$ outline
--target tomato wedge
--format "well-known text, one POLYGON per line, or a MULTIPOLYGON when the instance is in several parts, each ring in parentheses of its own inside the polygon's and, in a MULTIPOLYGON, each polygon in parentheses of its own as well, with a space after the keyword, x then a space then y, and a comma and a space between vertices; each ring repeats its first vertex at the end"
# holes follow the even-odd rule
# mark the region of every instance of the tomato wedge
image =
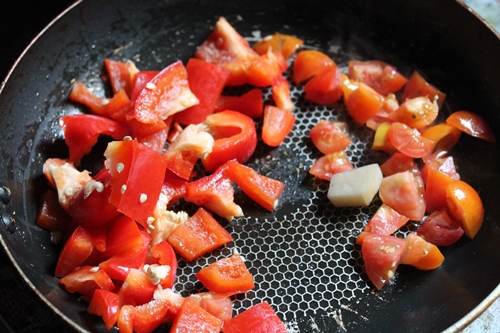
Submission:
POLYGON ((333 66, 326 69, 322 72, 316 75, 306 82, 304 89, 304 97, 305 99, 321 105, 331 105, 341 100, 343 94, 342 85, 342 77, 339 67, 333 66))
POLYGON ((398 92, 406 83, 408 79, 398 72, 395 67, 379 60, 370 60, 366 61, 354 60, 350 60, 348 64, 348 70, 350 79, 351 79, 363 82, 372 88, 380 94, 384 96, 389 95, 387 94, 398 92))
POLYGON ((416 97, 423 96, 427 96, 431 100, 436 101, 439 107, 441 107, 446 97, 446 94, 442 92, 437 88, 433 85, 427 82, 425 78, 417 71, 414 71, 408 80, 403 90, 401 98, 402 101, 416 97))
POLYGON ((234 254, 229 257, 220 259, 217 261, 203 268, 195 274, 197 279, 210 291, 226 296, 230 296, 240 293, 244 293, 254 288, 254 281, 252 273, 248 269, 241 256, 237 254, 234 254))
POLYGON ((370 219, 363 229, 363 232, 357 237, 356 242, 358 244, 362 244, 365 236, 369 233, 374 233, 380 235, 390 235, 398 230, 409 221, 409 218, 399 213, 395 210, 386 204, 382 204, 377 210, 376 212, 370 219))
POLYGON ((309 171, 309 173, 320 179, 330 181, 333 175, 342 172, 354 169, 353 165, 350 161, 345 151, 341 151, 324 155, 320 157, 314 162, 309 171))
POLYGON ((383 96, 378 93, 367 85, 360 81, 347 95, 344 89, 344 100, 347 111, 356 123, 363 126, 367 121, 376 115, 382 108, 384 101, 383 96))
POLYGON ((425 240, 418 235, 412 232, 413 233, 408 234, 405 240, 406 242, 406 246, 401 259, 401 264, 411 265, 412 266, 422 270, 430 270, 438 268, 444 260, 444 256, 443 255, 437 246, 425 240))
POLYGON ((482 225, 484 217, 484 207, 481 199, 477 191, 470 185, 464 181, 460 180, 456 180, 447 185, 446 190, 446 195, 447 207, 451 214, 461 225, 466 235, 470 238, 474 238, 480 229, 482 225))
POLYGON ((261 55, 266 53, 270 50, 276 52, 280 52, 286 60, 287 59, 303 46, 304 42, 303 40, 297 37, 290 35, 279 33, 275 33, 275 34, 265 37, 261 40, 255 43, 252 47, 252 49, 261 55))
POLYGON ((464 232, 459 223, 455 219, 451 217, 446 208, 435 211, 429 215, 417 229, 416 233, 427 241, 438 246, 448 246, 454 243, 460 239, 464 233, 464 232))
POLYGON ((467 134, 484 140, 488 142, 495 143, 496 141, 496 137, 492 130, 486 121, 480 116, 472 112, 463 110, 454 112, 445 120, 447 124, 456 128, 467 134))
POLYGON ((314 50, 301 50, 297 55, 294 61, 293 68, 293 80, 295 84, 299 84, 304 82, 321 73, 328 68, 336 68, 337 64, 330 57, 324 53, 320 51, 314 50))
POLYGON ((408 99, 401 104, 398 109, 391 113, 389 119, 395 122, 400 122, 405 124, 412 128, 422 129, 434 122, 437 117, 439 109, 436 101, 432 101, 426 96, 421 96, 409 99, 408 99))
POLYGON ((295 123, 296 119, 295 115, 290 111, 286 109, 282 109, 272 105, 266 105, 264 108, 264 112, 262 130, 262 139, 268 146, 275 147, 279 146, 284 140, 291 131, 295 123))
POLYGON ((403 123, 393 122, 389 131, 389 138, 392 145, 399 151, 413 158, 423 158, 431 153, 435 143, 430 139, 423 137, 418 130, 410 127, 403 123))
POLYGON ((329 154, 341 151, 348 147, 352 142, 349 136, 345 132, 344 130, 347 125, 343 122, 337 122, 325 120, 322 120, 318 123, 310 130, 309 135, 314 145, 318 150, 324 154, 329 154))

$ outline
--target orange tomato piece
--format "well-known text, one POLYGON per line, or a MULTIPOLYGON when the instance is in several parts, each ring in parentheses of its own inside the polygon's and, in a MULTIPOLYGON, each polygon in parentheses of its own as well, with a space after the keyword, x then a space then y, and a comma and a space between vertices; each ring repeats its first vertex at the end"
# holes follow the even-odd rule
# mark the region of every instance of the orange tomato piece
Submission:
POLYGON ((428 127, 422 131, 422 136, 432 140, 435 142, 434 150, 448 151, 455 146, 459 139, 461 135, 461 131, 456 128, 445 123, 441 123, 428 127))
POLYGON ((327 69, 311 78, 304 86, 305 99, 321 105, 326 105, 338 102, 341 98, 343 93, 342 88, 342 77, 339 69, 335 66, 327 69))
POLYGON ((406 238, 406 246, 402 256, 400 264, 406 264, 422 270, 431 270, 440 266, 444 260, 444 256, 436 245, 428 242, 421 237, 414 233, 410 233, 406 238))
POLYGON ((274 52, 278 52, 282 53, 283 57, 287 59, 299 49, 303 46, 304 42, 303 40, 297 37, 290 35, 279 33, 274 34, 266 37, 252 46, 252 49, 261 55, 266 53, 270 50, 274 52))
POLYGON ((495 143, 496 141, 496 137, 491 128, 485 120, 479 115, 469 111, 461 110, 463 111, 457 111, 451 114, 446 120, 447 124, 456 128, 467 134, 484 140, 488 142, 495 143))
POLYGON ((427 96, 431 100, 435 100, 440 109, 446 97, 446 94, 442 92, 435 86, 427 82, 425 78, 417 71, 414 71, 410 77, 403 90, 402 97, 402 101, 416 97, 423 96, 427 96))
POLYGON ((439 109, 437 104, 435 101, 431 101, 427 96, 422 96, 408 99, 401 104, 398 109, 393 112, 389 117, 392 121, 404 123, 412 128, 421 129, 431 124, 437 117, 439 109))
POLYGON ((295 84, 299 84, 304 82, 316 75, 321 73, 328 68, 333 67, 337 67, 336 63, 329 56, 322 52, 315 50, 303 50, 298 53, 293 65, 293 80, 295 84))
POLYGON ((454 181, 450 176, 438 170, 439 169, 429 168, 426 175, 426 181, 425 185, 424 199, 426 203, 426 212, 431 213, 437 210, 444 208, 447 204, 446 193, 446 189, 449 184, 454 181))
POLYGON ((381 95, 364 83, 360 82, 355 89, 347 93, 344 90, 344 100, 347 111, 357 124, 362 125, 366 123, 370 119, 382 108, 384 100, 383 96, 381 95))
POLYGON ((351 60, 348 64, 349 77, 354 80, 366 83, 368 85, 383 96, 399 91, 406 83, 407 79, 392 66, 382 61, 376 60, 363 61, 355 60, 351 60))
POLYGON ((474 238, 480 229, 482 225, 484 217, 484 207, 481 199, 477 191, 470 185, 464 181, 460 180, 455 180, 446 186, 446 197, 447 207, 454 218, 459 221, 466 235, 470 238, 474 238))
POLYGON ((263 122, 262 129, 262 139, 264 143, 272 147, 280 145, 293 128, 296 118, 292 112, 288 110, 282 109, 272 105, 266 105, 264 108, 263 122))

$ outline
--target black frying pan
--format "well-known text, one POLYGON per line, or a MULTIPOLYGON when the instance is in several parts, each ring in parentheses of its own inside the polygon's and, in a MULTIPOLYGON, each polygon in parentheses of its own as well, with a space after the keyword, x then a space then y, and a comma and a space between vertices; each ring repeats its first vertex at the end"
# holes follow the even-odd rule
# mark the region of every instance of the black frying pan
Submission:
MULTIPOLYGON (((445 114, 458 109, 470 109, 482 115, 500 136, 499 37, 456 1, 307 1, 246 1, 85 1, 76 5, 46 30, 24 55, 9 76, 0 95, 3 136, 0 184, 11 189, 10 201, 2 205, 1 243, 18 271, 37 295, 75 330, 104 331, 100 319, 85 313, 85 306, 61 288, 52 274, 59 249, 50 243, 49 234, 34 225, 39 195, 47 186, 40 172, 45 158, 67 156, 56 121, 62 114, 86 111, 66 101, 72 79, 76 78, 101 89, 102 60, 107 57, 135 59, 140 69, 158 69, 178 59, 187 60, 207 35, 218 17, 225 16, 243 36, 251 36, 257 31, 263 36, 279 31, 296 35, 306 40, 306 44, 326 51, 342 66, 351 58, 387 60, 407 75, 415 68, 448 95, 444 108, 445 114)), ((474 240, 463 239, 453 246, 443 249, 446 260, 442 267, 432 272, 423 272, 401 266, 395 282, 376 293, 364 275, 358 248, 352 245, 355 235, 373 210, 336 210, 326 201, 325 186, 307 175, 313 149, 303 135, 314 122, 307 118, 330 116, 348 120, 340 109, 324 109, 298 99, 299 124, 289 140, 277 150, 270 150, 260 145, 252 165, 287 183, 281 204, 275 214, 266 213, 239 197, 247 216, 227 226, 236 238, 234 243, 193 264, 180 263, 179 275, 184 276, 176 289, 185 293, 202 290, 192 274, 211 260, 226 255, 236 246, 246 257, 257 282, 256 290, 235 300, 235 312, 267 299, 289 327, 305 332, 352 332, 373 331, 424 332, 460 329, 499 294, 500 228, 496 219, 499 214, 500 178, 498 171, 500 148, 464 135, 454 153, 461 176, 477 189, 484 200, 486 215, 483 227, 474 240), (272 156, 262 164, 263 156, 272 156)), ((360 141, 349 153, 356 166, 383 159, 366 147, 371 134, 364 129, 353 129, 360 141)))

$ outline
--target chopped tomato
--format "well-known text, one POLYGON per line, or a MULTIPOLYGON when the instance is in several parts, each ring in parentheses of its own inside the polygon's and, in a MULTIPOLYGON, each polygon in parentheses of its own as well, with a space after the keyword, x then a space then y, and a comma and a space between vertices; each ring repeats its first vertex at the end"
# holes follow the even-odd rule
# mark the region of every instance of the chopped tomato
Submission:
MULTIPOLYGON (((263 112, 263 101, 262 90, 258 88, 253 88, 241 95, 240 96, 222 95, 218 99, 214 108, 214 112, 219 112, 229 110, 237 111, 248 116, 252 118, 258 118, 262 116, 263 112)), ((278 82, 275 84, 279 84, 278 82)))
POLYGON ((389 134, 391 126, 391 122, 383 121, 377 125, 375 132, 374 138, 372 144, 372 149, 376 150, 380 150, 385 152, 389 154, 393 154, 396 150, 390 141, 389 134))
POLYGON ((439 107, 441 107, 446 97, 446 94, 442 92, 437 88, 433 85, 427 82, 425 78, 417 71, 414 71, 407 82, 403 90, 402 97, 402 101, 416 97, 423 96, 427 96, 431 101, 436 101, 439 107))
POLYGON ((242 332, 249 333, 267 333, 271 332, 276 333, 286 333, 288 332, 285 326, 272 307, 265 301, 252 306, 239 314, 230 320, 224 323, 222 330, 223 333, 238 333, 242 332))
POLYGON ((246 266, 241 256, 237 254, 234 254, 229 257, 220 259, 217 261, 209 265, 204 267, 196 273, 196 277, 208 290, 222 295, 229 296, 240 293, 244 293, 254 288, 254 281, 253 276, 246 266))
POLYGON ((451 217, 446 208, 444 208, 433 212, 428 216, 427 216, 421 225, 417 228, 416 233, 427 241, 438 246, 448 246, 454 243, 460 239, 464 233, 464 232, 459 223, 455 219, 451 217))
POLYGON ((262 55, 261 55, 247 66, 245 68, 246 82, 257 87, 264 87, 272 85, 282 78, 282 74, 287 68, 287 62, 281 53, 277 52, 268 52, 262 55))
POLYGON ((430 270, 435 269, 441 265, 444 260, 444 256, 443 255, 437 246, 425 240, 418 235, 412 232, 413 233, 408 234, 405 240, 406 242, 405 250, 401 259, 401 264, 409 265, 422 270, 430 270))
POLYGON ((257 143, 257 135, 254 121, 250 117, 235 111, 228 110, 209 115, 206 119, 204 123, 208 131, 215 139, 211 153, 202 158, 203 165, 206 171, 211 172, 215 171, 221 165, 229 160, 236 159, 241 163, 247 162, 255 150, 257 143))
POLYGON ((162 187, 166 169, 166 162, 159 153, 134 140, 110 142, 104 154, 106 158, 105 165, 111 175, 112 190, 109 199, 110 202, 116 206, 119 211, 134 219, 146 227, 146 221, 152 214, 159 196, 162 187))
POLYGON ((432 101, 426 96, 422 96, 408 99, 401 104, 398 109, 391 113, 389 117, 393 122, 400 122, 405 124, 412 128, 422 129, 434 122, 437 117, 439 109, 436 101, 432 101))
POLYGON ((297 37, 291 35, 276 33, 275 34, 265 37, 261 40, 255 43, 252 47, 252 49, 261 55, 266 53, 270 50, 274 52, 280 52, 286 60, 287 59, 303 46, 304 42, 303 40, 297 37))
POLYGON ((124 62, 106 58, 104 61, 106 71, 112 90, 114 94, 118 93, 122 88, 130 98, 132 91, 133 80, 135 76, 139 71, 135 65, 132 61, 128 61, 124 62))
POLYGON ((285 187, 284 183, 278 180, 276 180, 260 174, 251 168, 241 164, 234 160, 228 162, 228 166, 231 179, 252 199, 263 207, 270 211, 274 210, 278 204, 278 200, 285 187))
POLYGON ((227 84, 232 86, 247 83, 247 77, 245 69, 248 65, 260 56, 250 47, 248 42, 234 29, 224 17, 220 17, 211 33, 207 38, 197 49, 195 53, 195 57, 210 62, 217 64, 230 70, 231 75, 227 84))
POLYGON ((186 184, 186 191, 184 199, 189 202, 195 203, 199 206, 203 206, 210 210, 216 214, 229 220, 236 216, 243 216, 243 212, 240 206, 234 203, 234 190, 227 163, 225 163, 218 168, 213 174, 208 175, 186 184))
POLYGON ((480 229, 482 225, 484 217, 484 207, 481 199, 477 191, 469 184, 462 180, 455 180, 446 186, 446 191, 447 207, 451 214, 460 224, 466 236, 473 239, 480 229))
POLYGON ((455 180, 445 173, 433 168, 429 168, 426 174, 425 185, 425 190, 424 197, 426 204, 426 212, 431 213, 435 211, 446 207, 447 203, 446 194, 446 186, 455 180))
POLYGON ((262 128, 262 139, 267 146, 275 147, 279 146, 283 142, 286 137, 291 131, 295 123, 296 119, 295 115, 291 111, 284 109, 282 109, 272 105, 266 105, 264 108, 264 112, 262 128))
POLYGON ((218 221, 214 219, 212 215, 203 208, 200 207, 197 212, 174 230, 167 239, 174 249, 187 260, 191 261, 233 240, 232 236, 220 225, 218 221))
POLYGON ((105 324, 107 330, 111 330, 111 328, 115 325, 118 318, 119 306, 119 298, 118 294, 112 291, 107 290, 103 289, 96 289, 93 294, 87 311, 91 314, 97 315, 102 317, 105 324))
POLYGON ((344 90, 344 101, 348 113, 358 125, 363 125, 370 119, 376 115, 378 111, 382 108, 384 100, 383 96, 378 93, 367 85, 361 82, 359 82, 353 90, 347 94, 344 90))
POLYGON ((461 131, 458 129, 445 123, 441 123, 425 128, 422 132, 422 136, 428 139, 431 139, 435 143, 433 151, 449 151, 455 146, 459 139, 461 135, 461 131))
POLYGON ((88 257, 89 258, 93 250, 92 238, 90 232, 83 227, 79 226, 74 231, 65 244, 59 255, 58 261, 55 270, 55 277, 63 277, 69 274, 76 268, 82 265, 88 257))
POLYGON ((199 100, 199 103, 175 114, 174 119, 182 125, 193 124, 197 124, 203 122, 208 114, 210 114, 214 111, 214 107, 231 73, 228 69, 221 67, 216 64, 211 63, 195 58, 191 58, 188 62, 186 66, 189 87, 199 100))
POLYGON ((345 151, 340 151, 321 156, 314 162, 309 171, 309 173, 321 179, 329 181, 333 175, 341 172, 350 170, 355 169, 353 165, 350 161, 345 151))
POLYGON ((393 278, 402 258, 406 245, 406 240, 394 236, 386 235, 378 235, 374 233, 369 233, 364 238, 361 249, 366 274, 375 287, 379 290, 393 278))
POLYGON ((79 163, 82 157, 91 151, 92 147, 96 144, 100 135, 105 135, 110 136, 116 140, 121 140, 127 133, 126 129, 117 122, 111 119, 94 115, 86 114, 75 114, 60 117, 60 125, 64 132, 64 138, 69 150, 69 161, 79 163))
POLYGON ((377 210, 376 212, 370 219, 363 229, 363 232, 357 237, 356 242, 358 244, 362 244, 365 236, 369 233, 374 233, 380 235, 390 235, 398 230, 409 221, 409 218, 399 213, 395 210, 386 204, 382 204, 377 210))
POLYGON ((290 91, 290 86, 287 80, 283 77, 279 78, 272 86, 272 97, 275 104, 278 108, 292 112, 294 111, 295 105, 291 98, 290 91))
POLYGON ((321 105, 329 105, 338 102, 342 97, 343 92, 342 87, 342 77, 339 67, 333 66, 326 69, 322 72, 316 75, 306 82, 304 87, 305 99, 321 105))
POLYGON ((70 273, 62 277, 59 281, 60 284, 64 285, 66 290, 71 293, 79 293, 87 302, 91 301, 94 291, 100 289, 111 291, 115 291, 115 286, 107 273, 95 266, 82 266, 76 268, 70 273))
POLYGON ((170 332, 175 333, 187 333, 196 332, 215 333, 219 333, 222 327, 224 322, 220 319, 214 316, 199 306, 195 300, 191 298, 186 298, 181 307, 171 327, 170 332))
POLYGON ((344 131, 346 124, 342 122, 337 122, 325 120, 322 120, 318 123, 310 130, 309 135, 314 145, 318 150, 324 154, 329 154, 341 151, 348 147, 351 143, 351 139, 344 131))
POLYGON ((297 55, 294 61, 293 68, 293 80, 295 84, 300 84, 323 72, 328 68, 336 68, 337 64, 327 55, 321 51, 313 50, 301 50, 297 55))
POLYGON ((425 213, 425 203, 422 192, 420 191, 415 178, 418 177, 409 171, 401 172, 383 178, 379 190, 379 195, 383 203, 389 206, 402 215, 403 215, 413 220, 421 221, 425 213))
POLYGON ((409 156, 399 152, 396 152, 390 156, 387 160, 380 165, 381 170, 384 176, 389 176, 400 172, 409 171, 419 176, 421 173, 415 159, 409 156))
POLYGON ((389 131, 389 138, 392 145, 400 152, 414 158, 422 158, 430 154, 435 144, 432 140, 422 136, 418 130, 410 127, 403 123, 393 122, 389 131))
POLYGON ((143 270, 137 269, 131 269, 128 274, 118 292, 119 297, 121 306, 126 305, 132 305, 134 306, 144 304, 148 302, 152 299, 156 286, 149 278, 147 274, 143 270))
POLYGON ((456 128, 467 134, 484 140, 488 142, 495 143, 496 139, 495 135, 490 127, 486 121, 479 115, 469 111, 456 111, 449 116, 446 120, 447 124, 456 128))
POLYGON ((380 94, 384 96, 389 95, 387 94, 398 92, 407 83, 407 78, 397 71, 396 68, 380 60, 370 60, 366 61, 354 60, 350 60, 348 64, 349 77, 351 79, 363 82, 372 88, 380 94))
POLYGON ((135 101, 133 112, 133 117, 141 123, 152 124, 166 120, 169 116, 188 108, 199 103, 198 99, 189 88, 186 69, 180 60, 163 69, 150 81, 145 86, 140 92, 135 101))

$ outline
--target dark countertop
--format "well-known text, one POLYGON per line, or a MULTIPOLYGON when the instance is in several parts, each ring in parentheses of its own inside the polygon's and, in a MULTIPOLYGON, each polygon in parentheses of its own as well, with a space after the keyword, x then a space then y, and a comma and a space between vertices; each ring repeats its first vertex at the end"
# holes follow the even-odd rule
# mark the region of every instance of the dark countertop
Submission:
MULTIPOLYGON (((2 249, 0 252, 0 332, 71 332, 70 328, 56 317, 51 315, 50 310, 39 300, 34 295, 22 281, 2 249), (22 300, 21 302, 12 300, 22 300)), ((0 11, 3 15, 0 21, 0 40, 2 47, 0 54, 0 78, 3 80, 18 57, 40 31, 55 17, 74 2, 73 0, 38 1, 28 0, 19 0, 14 4, 4 2, 0 3, 0 11)), ((463 333, 484 332, 500 332, 500 298, 482 315, 478 319, 465 329, 463 333)), ((464 2, 485 18, 493 27, 500 31, 500 0, 464 0, 464 2)))

